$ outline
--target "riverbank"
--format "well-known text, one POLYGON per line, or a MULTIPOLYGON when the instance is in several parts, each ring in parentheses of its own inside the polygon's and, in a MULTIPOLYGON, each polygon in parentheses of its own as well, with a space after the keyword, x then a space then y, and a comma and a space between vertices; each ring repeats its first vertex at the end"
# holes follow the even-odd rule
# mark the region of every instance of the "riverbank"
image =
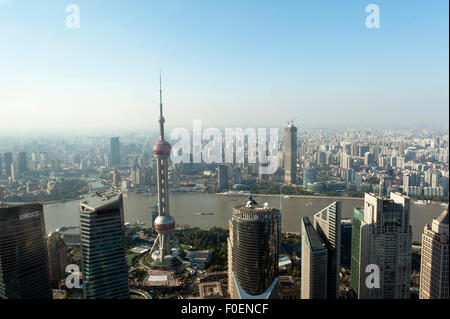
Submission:
MULTIPOLYGON (((336 197, 332 196, 316 195, 289 195, 269 194, 257 194, 255 193, 251 195, 254 197, 280 197, 288 199, 291 198, 298 198, 319 199, 326 199, 347 200, 364 200, 364 198, 356 197, 350 197, 340 196, 336 197), (284 197, 288 195, 288 198, 284 197)), ((223 195, 221 196, 225 196, 227 195, 223 195)))

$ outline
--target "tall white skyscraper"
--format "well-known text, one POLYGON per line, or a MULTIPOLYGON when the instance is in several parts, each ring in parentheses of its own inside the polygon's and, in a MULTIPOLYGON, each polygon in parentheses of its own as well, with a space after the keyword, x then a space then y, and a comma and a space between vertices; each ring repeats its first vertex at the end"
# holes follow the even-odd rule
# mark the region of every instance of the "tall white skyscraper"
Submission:
POLYGON ((410 222, 410 202, 409 198, 398 193, 390 193, 390 199, 384 199, 373 194, 365 194, 364 210, 355 209, 353 218, 352 241, 352 255, 351 266, 352 270, 351 287, 359 299, 408 299, 410 294, 411 253, 412 243, 412 232, 410 222), (378 288, 367 285, 366 280, 368 275, 372 273, 373 267, 378 267, 380 276, 378 288))
POLYGON ((327 265, 328 263, 327 278, 327 299, 339 299, 340 266, 341 246, 341 202, 338 201, 331 204, 316 214, 314 216, 314 226, 319 236, 324 243, 328 251, 328 258, 327 265))
POLYGON ((422 239, 421 266, 420 277, 420 288, 419 299, 449 299, 449 227, 448 206, 438 218, 434 219, 431 226, 428 223, 425 227, 422 239))

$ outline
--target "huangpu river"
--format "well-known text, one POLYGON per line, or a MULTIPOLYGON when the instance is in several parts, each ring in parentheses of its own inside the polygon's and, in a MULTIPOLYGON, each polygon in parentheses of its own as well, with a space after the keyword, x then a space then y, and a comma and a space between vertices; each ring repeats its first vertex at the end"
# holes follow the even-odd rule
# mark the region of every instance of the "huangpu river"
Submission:
MULTIPOLYGON (((186 225, 207 228, 215 226, 227 229, 228 222, 232 214, 232 208, 244 202, 247 197, 237 196, 226 196, 214 194, 194 193, 172 193, 170 197, 170 213, 175 219, 177 225, 186 225), (214 213, 211 215, 198 215, 194 213, 214 213)), ((282 217, 282 232, 301 232, 301 218, 305 216, 310 217, 336 200, 335 198, 296 197, 284 198, 276 196, 253 196, 260 205, 266 202, 272 207, 281 207, 282 217)), ((44 204, 44 215, 47 233, 63 226, 79 226, 78 200, 73 201, 44 204)), ((147 196, 130 192, 124 194, 124 211, 125 221, 133 223, 138 220, 146 223, 146 227, 151 227, 151 212, 157 201, 156 195, 147 196)), ((411 221, 414 241, 421 241, 421 237, 425 224, 429 223, 443 211, 444 206, 437 204, 421 204, 411 203, 411 221)), ((340 199, 342 203, 342 218, 348 218, 352 216, 354 207, 363 207, 363 199, 340 199)))

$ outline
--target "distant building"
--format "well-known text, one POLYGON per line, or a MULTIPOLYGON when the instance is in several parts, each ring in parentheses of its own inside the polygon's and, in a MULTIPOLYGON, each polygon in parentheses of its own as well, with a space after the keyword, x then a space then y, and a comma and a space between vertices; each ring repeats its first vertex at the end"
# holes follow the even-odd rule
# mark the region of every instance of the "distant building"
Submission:
POLYGON ((50 281, 53 288, 59 288, 58 283, 68 275, 65 271, 67 265, 69 264, 68 251, 63 239, 60 233, 56 232, 52 232, 47 239, 47 247, 49 263, 49 269, 50 281))
POLYGON ((293 280, 291 276, 280 276, 279 279, 279 299, 300 299, 300 296, 301 292, 300 288, 293 280))
POLYGON ((366 152, 364 155, 364 166, 368 167, 369 165, 373 164, 373 163, 375 159, 374 154, 373 154, 370 152, 366 152))
POLYGON ((4 154, 4 158, 5 174, 6 177, 10 177, 11 175, 11 164, 13 164, 13 156, 11 152, 9 152, 4 154))
POLYGON ((279 249, 281 238, 281 214, 278 209, 269 207, 268 205, 259 205, 250 197, 246 203, 233 209, 233 214, 229 224, 230 230, 230 234, 228 240, 228 257, 229 287, 231 299, 257 299, 278 298, 278 271, 279 249))
POLYGON ((70 246, 79 247, 81 244, 81 242, 80 227, 61 227, 63 228, 58 228, 56 231, 60 233, 63 239, 66 246, 70 246))
POLYGON ((352 255, 351 266, 352 272, 351 287, 359 299, 410 299, 410 288, 412 233, 410 222, 410 202, 409 198, 398 193, 391 193, 390 199, 384 199, 373 194, 365 193, 364 210, 354 209, 352 236, 352 255), (370 273, 366 271, 368 265, 377 265, 381 276, 378 289, 366 286, 366 277, 370 273))
POLYGON ((220 282, 203 282, 198 285, 199 289, 199 295, 201 299, 222 299, 224 296, 222 289, 222 286, 220 282))
POLYGON ((135 185, 141 185, 143 181, 143 172, 136 159, 134 162, 134 164, 131 170, 131 183, 135 185))
POLYGON ((431 226, 426 224, 422 238, 421 264, 420 273, 420 288, 419 299, 449 299, 449 225, 448 206, 438 218, 434 219, 431 226))
POLYGON ((17 158, 17 171, 20 175, 21 174, 25 173, 28 169, 26 153, 24 152, 19 152, 17 158))
POLYGON ((220 190, 224 190, 228 189, 228 169, 227 165, 222 164, 218 166, 218 187, 220 190))
POLYGON ((46 247, 45 228, 44 221, 43 208, 42 204, 6 205, 0 203, 0 298, 13 299, 52 299, 52 293, 49 276, 48 263, 48 257, 46 247))
POLYGON ((114 137, 110 139, 111 158, 111 165, 120 165, 120 146, 119 137, 114 137))
POLYGON ((242 182, 242 171, 240 167, 235 167, 234 170, 234 184, 241 184, 242 182))
POLYGON ((297 184, 297 128, 293 124, 289 124, 285 129, 284 157, 284 161, 285 181, 286 184, 297 184))
POLYGON ((80 213, 83 283, 83 291, 85 299, 129 299, 130 295, 128 287, 128 269, 125 257, 125 235, 122 194, 112 191, 95 194, 85 198, 79 205, 80 213))
POLYGON ((115 186, 120 186, 121 182, 121 178, 120 174, 117 170, 113 170, 112 173, 112 184, 115 186))
POLYGON ((307 188, 308 184, 314 184, 312 183, 316 182, 316 169, 314 168, 304 168, 303 171, 303 187, 306 188, 307 188))

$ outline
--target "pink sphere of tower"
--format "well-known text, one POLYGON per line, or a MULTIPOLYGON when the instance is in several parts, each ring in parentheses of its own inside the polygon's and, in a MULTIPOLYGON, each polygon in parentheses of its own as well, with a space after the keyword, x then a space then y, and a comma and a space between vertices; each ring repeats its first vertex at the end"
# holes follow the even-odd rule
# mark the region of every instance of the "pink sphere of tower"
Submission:
POLYGON ((175 227, 175 221, 173 217, 169 215, 165 215, 167 216, 158 216, 155 220, 154 225, 154 229, 159 233, 165 234, 171 232, 175 227))
POLYGON ((166 156, 170 155, 171 150, 171 146, 168 142, 164 141, 159 141, 154 145, 153 149, 153 153, 156 155, 161 155, 166 156))

